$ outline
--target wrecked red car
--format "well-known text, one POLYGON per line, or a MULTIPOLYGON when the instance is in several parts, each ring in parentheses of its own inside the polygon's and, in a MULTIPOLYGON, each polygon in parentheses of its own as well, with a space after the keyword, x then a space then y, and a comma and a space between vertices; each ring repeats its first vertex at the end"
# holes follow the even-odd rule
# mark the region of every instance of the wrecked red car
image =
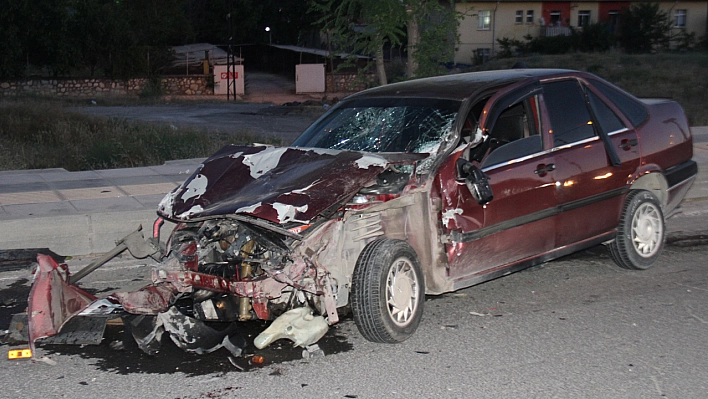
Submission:
POLYGON ((639 99, 589 73, 563 70, 516 69, 444 76, 387 85, 352 95, 329 110, 289 147, 227 146, 208 158, 193 175, 160 202, 156 232, 162 219, 177 223, 167 242, 143 241, 137 232, 123 240, 115 253, 127 248, 137 256, 152 256, 160 260, 150 283, 137 292, 121 292, 99 300, 73 284, 100 263, 72 275, 66 268, 41 255, 29 303, 30 341, 64 332, 76 317, 123 317, 129 319, 139 346, 151 354, 165 331, 183 349, 199 353, 225 347, 237 355, 239 345, 230 334, 241 321, 257 319, 275 321, 254 340, 259 349, 283 337, 303 347, 317 343, 344 307, 351 311, 360 333, 371 342, 400 343, 414 333, 421 320, 425 295, 435 295, 457 290, 602 243, 619 267, 645 270, 659 258, 665 240, 664 219, 674 213, 695 179, 691 133, 683 109, 672 100, 639 99), (217 331, 204 322, 225 322, 231 326, 217 331), (177 301, 189 301, 190 307, 174 307, 177 301))

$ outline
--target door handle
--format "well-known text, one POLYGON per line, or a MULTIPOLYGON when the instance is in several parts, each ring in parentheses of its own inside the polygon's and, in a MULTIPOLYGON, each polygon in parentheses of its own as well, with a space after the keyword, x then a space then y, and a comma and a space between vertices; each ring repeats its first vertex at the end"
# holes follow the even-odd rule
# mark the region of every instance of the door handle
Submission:
POLYGON ((540 176, 541 177, 545 176, 548 172, 555 170, 555 164, 550 163, 552 164, 539 164, 534 172, 536 174, 540 176))
POLYGON ((630 150, 630 149, 638 144, 638 140, 636 139, 622 139, 620 143, 619 148, 620 148, 626 151, 630 150))

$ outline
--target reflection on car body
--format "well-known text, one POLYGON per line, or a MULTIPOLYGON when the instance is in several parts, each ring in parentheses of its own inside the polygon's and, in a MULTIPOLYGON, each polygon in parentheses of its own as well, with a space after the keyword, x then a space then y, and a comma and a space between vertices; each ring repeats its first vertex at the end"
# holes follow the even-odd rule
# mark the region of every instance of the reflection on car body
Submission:
MULTIPOLYGON (((189 346, 192 351, 234 348, 228 332, 204 332, 202 321, 233 323, 254 319, 277 320, 256 342, 263 346, 282 336, 304 346, 317 342, 328 326, 338 322, 340 309, 349 308, 362 335, 370 341, 393 343, 405 340, 416 330, 421 318, 425 295, 436 295, 466 287, 598 244, 605 244, 617 264, 628 269, 648 269, 660 255, 664 240, 664 218, 676 209, 696 177, 690 130, 681 106, 669 100, 640 100, 590 74, 563 70, 522 69, 464 74, 416 80, 379 87, 350 96, 322 116, 288 148, 226 146, 204 162, 190 178, 163 199, 158 210, 159 217, 177 224, 169 239, 151 254, 161 262, 153 274, 151 284, 136 292, 117 293, 107 298, 132 326, 142 349, 151 352, 165 330, 179 343, 192 339, 196 332, 173 327, 177 323, 193 326, 210 339, 201 349, 189 346)), ((30 341, 57 334, 66 321, 88 308, 96 299, 75 286, 66 268, 42 257, 30 300, 30 341), (47 298, 62 298, 61 305, 47 298)))

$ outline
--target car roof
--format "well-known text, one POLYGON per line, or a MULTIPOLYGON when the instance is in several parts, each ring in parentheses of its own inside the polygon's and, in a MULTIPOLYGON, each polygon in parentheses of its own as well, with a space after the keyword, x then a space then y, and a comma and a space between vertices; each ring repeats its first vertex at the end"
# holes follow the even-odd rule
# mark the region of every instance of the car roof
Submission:
POLYGON ((478 90, 484 87, 505 86, 518 81, 529 78, 539 78, 557 75, 576 74, 577 71, 561 69, 507 69, 465 73, 425 78, 390 84, 369 89, 347 97, 347 100, 354 99, 394 97, 434 98, 456 100, 464 100, 478 90))

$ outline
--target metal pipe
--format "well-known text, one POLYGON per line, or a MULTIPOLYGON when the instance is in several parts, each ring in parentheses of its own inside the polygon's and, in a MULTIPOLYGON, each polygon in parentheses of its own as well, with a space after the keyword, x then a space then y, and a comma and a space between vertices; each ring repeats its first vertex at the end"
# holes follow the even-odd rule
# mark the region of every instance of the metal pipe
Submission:
MULTIPOLYGON (((252 309, 251 302, 251 298, 244 296, 239 298, 239 315, 238 317, 239 321, 244 321, 252 319, 251 310, 252 309)), ((251 275, 253 271, 250 262, 246 261, 242 261, 240 268, 240 280, 242 281, 251 275)), ((249 257, 255 246, 255 240, 250 240, 241 247, 240 255, 244 258, 249 257)))

